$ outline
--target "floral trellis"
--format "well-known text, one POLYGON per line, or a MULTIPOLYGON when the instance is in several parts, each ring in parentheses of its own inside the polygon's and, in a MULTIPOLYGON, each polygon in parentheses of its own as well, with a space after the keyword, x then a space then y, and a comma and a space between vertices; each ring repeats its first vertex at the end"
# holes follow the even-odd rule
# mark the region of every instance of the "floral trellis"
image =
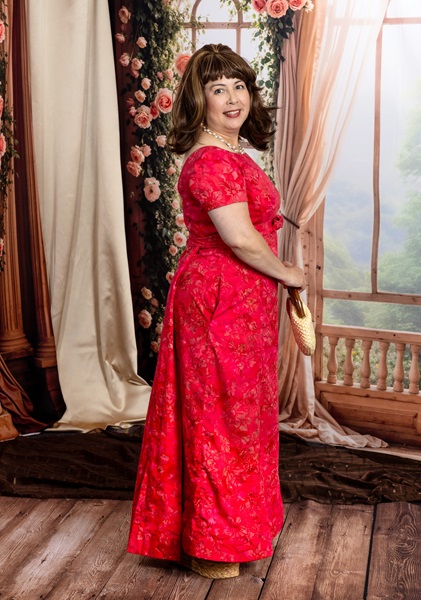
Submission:
POLYGON ((140 204, 145 216, 143 229, 139 224, 135 224, 139 236, 143 237, 145 250, 144 256, 140 258, 149 287, 143 287, 135 306, 139 325, 149 332, 151 358, 158 353, 167 293, 179 257, 187 241, 187 235, 176 187, 182 161, 166 149, 166 135, 170 127, 170 114, 172 109, 174 88, 191 54, 179 52, 184 41, 183 26, 185 15, 168 2, 135 2, 128 8, 124 5, 119 9, 120 30, 115 36, 119 46, 118 60, 120 68, 125 69, 127 81, 122 91, 128 115, 137 143, 131 147, 130 159, 125 166, 130 175, 138 180, 134 200, 140 204), (132 34, 127 34, 129 21, 132 34))

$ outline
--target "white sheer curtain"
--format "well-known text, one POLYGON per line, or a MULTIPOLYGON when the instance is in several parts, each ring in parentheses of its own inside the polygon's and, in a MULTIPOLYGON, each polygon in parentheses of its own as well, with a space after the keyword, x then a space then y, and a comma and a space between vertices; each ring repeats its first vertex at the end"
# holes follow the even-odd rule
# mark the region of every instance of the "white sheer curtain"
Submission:
MULTIPOLYGON (((278 133, 275 142, 275 168, 283 203, 283 212, 291 222, 286 221, 280 237, 280 259, 303 264, 299 229, 310 219, 322 202, 335 164, 336 155, 353 103, 368 49, 375 44, 389 0, 377 0, 371 3, 364 0, 316 0, 314 12, 301 14, 296 32, 284 46, 285 61, 282 65, 278 103, 278 133)), ((377 447, 386 444, 371 436, 358 434, 347 428, 339 426, 315 398, 311 359, 300 354, 293 340, 285 308, 286 295, 284 290, 280 298, 280 362, 279 371, 280 393, 280 429, 327 443, 358 447, 371 446, 377 447)))
POLYGON ((120 167, 118 113, 111 31, 107 0, 27 0, 29 46, 36 163, 42 223, 60 381, 67 408, 58 428, 76 428, 84 430, 145 418, 151 388, 137 374, 136 349, 124 229, 122 181, 120 167))

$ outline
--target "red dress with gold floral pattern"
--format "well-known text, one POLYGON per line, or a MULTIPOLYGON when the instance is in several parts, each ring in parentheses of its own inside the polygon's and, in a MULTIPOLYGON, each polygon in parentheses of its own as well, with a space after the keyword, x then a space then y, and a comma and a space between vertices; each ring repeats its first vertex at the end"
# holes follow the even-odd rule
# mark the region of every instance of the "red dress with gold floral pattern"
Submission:
POLYGON ((277 313, 277 282, 243 263, 221 239, 208 214, 209 210, 237 202, 247 202, 254 227, 263 235, 273 251, 277 252, 277 230, 282 224, 279 194, 269 179, 248 155, 235 154, 217 147, 207 146, 192 153, 186 160, 179 179, 179 187, 189 239, 170 287, 158 361, 145 428, 135 493, 128 551, 157 558, 179 560, 181 546, 188 555, 215 561, 242 562, 265 558, 272 554, 272 539, 282 528, 283 512, 278 473, 277 313))

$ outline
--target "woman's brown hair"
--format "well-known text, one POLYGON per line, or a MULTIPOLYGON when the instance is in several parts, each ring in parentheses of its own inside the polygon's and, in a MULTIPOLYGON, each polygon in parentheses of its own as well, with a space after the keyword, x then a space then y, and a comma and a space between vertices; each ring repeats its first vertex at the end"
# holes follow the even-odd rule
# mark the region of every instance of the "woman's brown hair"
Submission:
POLYGON ((250 65, 240 56, 224 44, 207 44, 197 51, 190 58, 176 91, 172 113, 173 126, 167 137, 168 148, 178 154, 183 154, 194 145, 200 133, 201 124, 205 124, 206 108, 204 88, 207 83, 225 77, 229 79, 239 79, 245 83, 250 95, 250 112, 240 131, 240 136, 245 139, 255 148, 259 150, 267 150, 269 139, 273 135, 271 110, 264 106, 260 94, 260 89, 256 83, 256 74, 250 65))

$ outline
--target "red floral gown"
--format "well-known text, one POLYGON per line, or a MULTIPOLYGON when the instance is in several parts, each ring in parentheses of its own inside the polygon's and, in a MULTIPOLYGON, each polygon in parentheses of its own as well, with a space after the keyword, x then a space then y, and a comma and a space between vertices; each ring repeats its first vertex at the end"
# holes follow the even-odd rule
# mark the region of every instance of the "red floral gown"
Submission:
POLYGON ((135 493, 128 551, 157 558, 179 560, 181 546, 188 555, 215 561, 242 562, 265 558, 272 554, 272 539, 282 528, 283 512, 278 473, 277 318, 277 282, 243 263, 221 239, 208 214, 209 210, 237 202, 247 202, 254 227, 263 235, 273 251, 277 252, 277 230, 282 224, 279 194, 269 179, 250 157, 208 145, 192 153, 186 160, 179 179, 179 187, 189 239, 170 287, 158 361, 145 428, 135 493))

